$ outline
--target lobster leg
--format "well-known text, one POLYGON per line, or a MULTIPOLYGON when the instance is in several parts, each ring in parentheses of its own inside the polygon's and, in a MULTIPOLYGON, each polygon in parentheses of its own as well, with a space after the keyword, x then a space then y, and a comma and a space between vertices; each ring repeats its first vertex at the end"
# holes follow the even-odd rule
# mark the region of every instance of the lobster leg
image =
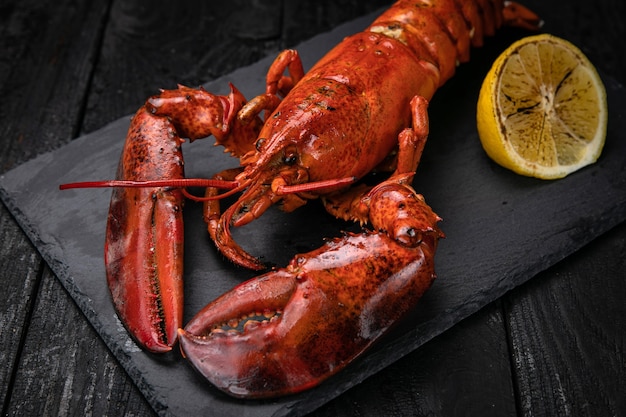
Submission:
POLYGON ((397 166, 393 176, 401 174, 414 173, 420 161, 429 132, 429 123, 427 110, 428 108, 428 100, 421 96, 415 96, 410 102, 412 118, 412 127, 403 130, 399 135, 398 139, 399 145, 397 166))
POLYGON ((303 78, 304 74, 303 66, 299 55, 296 50, 288 49, 281 52, 277 57, 268 71, 266 79, 266 94, 280 94, 284 96, 303 78), (288 70, 289 76, 284 75, 285 70, 288 70))
POLYGON ((443 236, 436 225, 439 219, 412 188, 397 181, 389 181, 368 192, 369 219, 392 232, 366 231, 360 234, 350 234, 326 242, 322 247, 309 253, 296 255, 286 268, 278 269, 247 281, 215 300, 199 312, 179 334, 181 351, 194 368, 218 388, 235 397, 248 398, 264 398, 299 392, 314 386, 342 369, 379 339, 411 310, 435 278, 433 259, 438 239, 443 236), (404 227, 395 227, 401 221, 404 227))
MULTIPOLYGON (((280 102, 279 94, 285 96, 304 75, 303 67, 298 53, 294 50, 284 50, 275 59, 269 69, 266 78, 266 92, 252 99, 244 105, 237 118, 245 125, 265 110, 266 117, 280 102), (288 70, 289 76, 283 74, 288 70)), ((258 260, 243 250, 231 237, 228 225, 223 224, 222 214, 216 188, 208 188, 205 196, 207 200, 204 206, 204 218, 208 225, 208 230, 219 251, 236 264, 254 270, 262 270, 266 267, 258 260)), ((251 178, 248 178, 245 170, 237 168, 217 174, 214 179, 226 179, 234 181, 245 186, 251 182, 251 178)), ((244 167, 254 163, 258 153, 250 152, 241 156, 241 162, 244 167)), ((262 199, 256 210, 263 211, 275 202, 270 195, 262 199)), ((249 143, 258 149, 263 145, 263 138, 249 143)), ((298 199, 294 194, 291 199, 298 199)))
MULTIPOLYGON (((395 171, 391 175, 387 182, 394 183, 411 184, 414 175, 422 155, 429 134, 429 126, 427 110, 428 102, 423 96, 415 96, 410 102, 412 118, 412 127, 404 129, 398 136, 398 148, 395 171)), ((331 194, 322 198, 326 210, 332 215, 347 221, 357 221, 363 224, 369 221, 369 199, 368 194, 373 187, 361 184, 345 192, 331 194)))
MULTIPOLYGON (((215 244, 218 250, 228 258, 238 259, 238 264, 247 268, 255 270, 260 270, 265 268, 258 260, 243 250, 239 251, 239 245, 235 246, 226 243, 232 242, 232 237, 228 233, 228 229, 220 228, 221 213, 220 202, 217 198, 219 191, 216 187, 208 187, 205 193, 205 198, 203 210, 204 216, 204 220, 207 224, 207 229, 212 240, 215 244)), ((238 175, 242 172, 243 168, 239 167, 223 171, 215 175, 212 179, 231 181, 235 181, 238 175)))
POLYGON ((265 109, 265 119, 277 107, 280 102, 279 94, 284 97, 304 76, 304 72, 301 60, 297 51, 288 49, 281 52, 273 62, 268 71, 266 78, 266 92, 250 100, 243 108, 241 112, 241 118, 246 119, 256 116, 265 109), (289 76, 284 75, 285 71, 289 72, 289 76))
POLYGON ((246 102, 245 97, 231 84, 231 93, 227 96, 222 96, 211 94, 202 88, 196 89, 180 86, 175 90, 162 90, 160 94, 148 99, 146 107, 152 114, 170 118, 174 127, 180 136, 193 140, 207 137, 213 135, 216 139, 216 145, 221 145, 234 156, 242 158, 255 150, 254 145, 256 137, 262 126, 262 121, 256 116, 259 114, 248 114, 247 117, 242 117, 241 112, 246 102))

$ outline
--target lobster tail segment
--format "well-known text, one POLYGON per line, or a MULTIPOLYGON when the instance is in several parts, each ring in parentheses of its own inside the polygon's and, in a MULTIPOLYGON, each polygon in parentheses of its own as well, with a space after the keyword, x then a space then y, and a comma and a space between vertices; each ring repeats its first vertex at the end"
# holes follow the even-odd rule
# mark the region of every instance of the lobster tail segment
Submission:
POLYGON ((543 26, 543 20, 531 10, 520 4, 512 1, 505 1, 505 7, 503 11, 503 16, 505 25, 531 30, 537 30, 543 26))
POLYGON ((536 14, 520 4, 511 1, 485 0, 468 1, 456 0, 400 0, 373 22, 368 31, 380 33, 399 40, 410 48, 418 59, 431 63, 437 67, 440 73, 439 86, 454 75, 457 64, 470 60, 470 46, 482 46, 485 36, 492 36, 502 24, 533 30, 538 29, 543 24, 536 14))

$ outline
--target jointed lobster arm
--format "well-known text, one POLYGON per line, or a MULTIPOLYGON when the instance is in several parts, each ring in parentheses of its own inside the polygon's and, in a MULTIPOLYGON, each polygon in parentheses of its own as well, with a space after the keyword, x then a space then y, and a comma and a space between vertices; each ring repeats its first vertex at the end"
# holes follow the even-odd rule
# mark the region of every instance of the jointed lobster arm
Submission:
POLYGON ((413 306, 434 279, 433 258, 438 239, 443 236, 436 225, 439 219, 410 186, 428 133, 427 104, 437 88, 453 75, 457 63, 469 59, 469 44, 477 46, 503 22, 534 29, 539 19, 518 4, 496 0, 400 0, 363 32, 347 38, 305 75, 296 51, 284 51, 269 69, 266 93, 247 102, 232 85, 229 96, 216 96, 203 90, 183 87, 151 97, 133 118, 118 171, 118 181, 77 186, 114 186, 107 228, 106 258, 108 282, 118 314, 138 343, 155 352, 167 351, 175 344, 182 317, 182 219, 180 215, 186 186, 207 186, 205 217, 211 236, 219 250, 235 263, 257 270, 264 266, 233 241, 228 228, 247 224, 275 203, 290 212, 312 198, 322 197, 327 211, 338 217, 370 224, 374 230, 333 239, 317 250, 295 257, 288 267, 270 272, 240 285, 202 310, 180 334, 181 348, 194 367, 218 387, 234 396, 259 398, 294 392, 313 386, 345 366, 382 335, 413 306), (209 135, 240 159, 241 167, 216 174, 212 180, 184 180, 180 137, 195 139, 209 135), (389 155, 394 155, 391 179, 373 188, 361 185, 348 191, 347 187, 375 168, 389 165, 389 155), (221 213, 219 199, 243 191, 236 203, 221 213))
MULTIPOLYGON (((215 96, 203 90, 190 89, 180 86, 176 93, 162 91, 159 96, 152 98, 133 116, 118 168, 117 178, 126 181, 130 180, 139 182, 139 187, 115 187, 112 194, 106 233, 105 262, 108 284, 116 310, 132 336, 146 349, 155 352, 165 352, 171 350, 177 339, 177 329, 183 325, 183 231, 182 208, 184 204, 184 192, 179 188, 171 188, 175 180, 184 180, 183 158, 181 150, 182 136, 193 140, 211 135, 222 139, 225 127, 230 126, 245 101, 240 92, 232 86, 230 96, 215 96), (146 187, 142 181, 167 179, 168 187, 146 187), (154 116, 158 111, 167 110, 169 117, 154 116)), ((246 124, 238 124, 228 131, 232 152, 243 152, 248 142, 239 140, 257 132, 261 121, 252 117, 246 124)), ((208 185, 225 186, 219 181, 201 181, 208 185)))
POLYGON ((366 231, 360 234, 350 234, 328 241, 321 248, 305 254, 296 255, 286 268, 275 270, 247 281, 214 301, 197 314, 180 334, 181 349, 195 368, 218 388, 233 396, 245 398, 262 398, 298 392, 311 387, 341 370, 376 341, 409 312, 434 280, 434 254, 438 239, 443 236, 436 224, 440 220, 405 181, 413 175, 409 174, 384 182, 365 194, 354 206, 368 212, 368 217, 378 231, 366 231))

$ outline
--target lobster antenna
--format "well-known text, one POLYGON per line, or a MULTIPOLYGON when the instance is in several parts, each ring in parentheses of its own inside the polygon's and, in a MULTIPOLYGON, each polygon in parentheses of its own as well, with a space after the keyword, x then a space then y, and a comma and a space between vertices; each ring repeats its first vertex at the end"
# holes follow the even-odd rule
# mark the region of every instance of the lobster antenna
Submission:
POLYGON ((139 188, 162 187, 172 187, 176 188, 195 187, 207 187, 231 190, 238 187, 239 183, 235 181, 195 178, 187 178, 183 179, 153 180, 136 181, 134 180, 117 180, 95 181, 78 182, 63 184, 58 187, 61 190, 87 188, 139 188))
MULTIPOLYGON (((62 184, 58 187, 61 190, 91 188, 142 188, 163 187, 182 188, 185 196, 190 199, 198 202, 213 200, 222 199, 230 196, 242 191, 248 184, 245 182, 241 184, 235 181, 195 178, 185 178, 183 179, 155 180, 145 180, 141 181, 133 180, 116 180, 94 181, 77 182, 62 184), (194 187, 215 188, 227 190, 226 192, 213 196, 198 197, 191 194, 185 189, 188 187, 194 187)), ((292 185, 283 185, 277 188, 277 193, 282 195, 316 191, 327 191, 351 184, 357 181, 357 177, 346 177, 344 178, 318 181, 292 185)))
POLYGON ((343 178, 317 181, 291 185, 282 185, 278 187, 277 192, 279 194, 291 194, 314 191, 326 191, 339 188, 344 186, 351 185, 358 180, 355 176, 343 178))

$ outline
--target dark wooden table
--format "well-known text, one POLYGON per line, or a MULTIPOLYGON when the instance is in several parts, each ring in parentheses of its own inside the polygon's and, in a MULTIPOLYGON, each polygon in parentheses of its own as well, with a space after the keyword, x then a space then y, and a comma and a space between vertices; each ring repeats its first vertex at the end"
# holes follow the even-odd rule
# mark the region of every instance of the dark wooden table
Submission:
MULTIPOLYGON (((390 1, 320 0, 311 1, 233 0, 226 2, 183 0, 176 2, 130 0, 78 2, 64 0, 2 1, 0 5, 0 90, 3 103, 0 109, 0 174, 38 154, 60 147, 79 135, 98 129, 108 122, 131 113, 158 88, 203 83, 385 5, 390 1)), ((509 293, 393 365, 314 412, 317 416, 432 415, 480 415, 617 416, 626 414, 626 282, 626 224, 622 223, 568 258, 509 293)), ((153 411, 27 239, 6 208, 0 206, 0 322, 2 415, 153 415, 153 411)), ((624 83, 626 68, 624 49, 626 7, 622 0, 576 0, 547 2, 530 0, 524 2, 547 19, 546 31, 570 40, 583 50, 603 74, 624 83)))

